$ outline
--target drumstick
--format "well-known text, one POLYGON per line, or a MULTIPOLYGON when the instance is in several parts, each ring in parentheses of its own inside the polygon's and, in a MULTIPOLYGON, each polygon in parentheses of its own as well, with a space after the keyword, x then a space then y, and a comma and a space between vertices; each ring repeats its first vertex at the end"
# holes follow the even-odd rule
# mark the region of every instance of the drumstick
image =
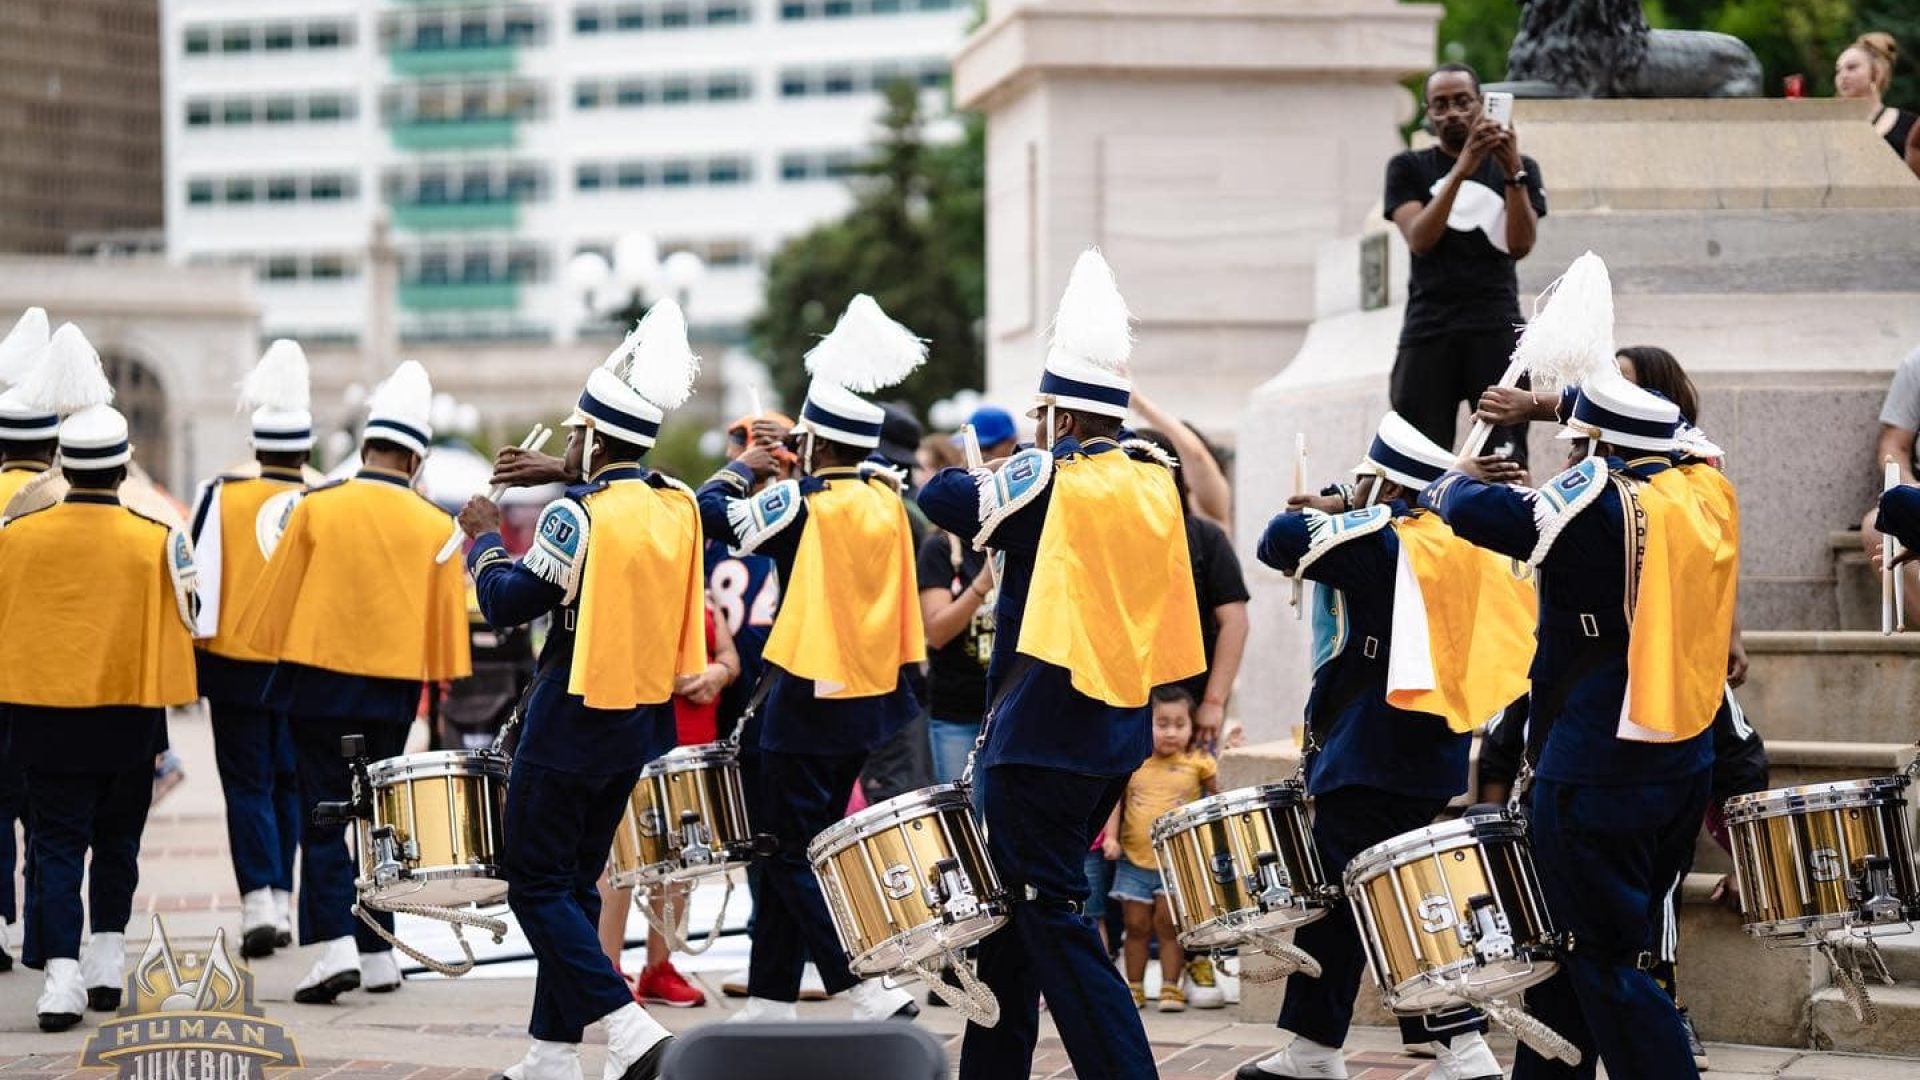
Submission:
MULTIPOLYGON (((1478 456, 1481 452, 1481 445, 1491 433, 1492 425, 1483 419, 1476 417, 1465 442, 1457 456, 1465 458, 1478 456)), ((1526 370, 1526 364, 1516 356, 1511 362, 1496 385, 1503 388, 1512 388, 1517 386, 1519 380, 1526 370)))
MULTIPOLYGON (((1295 495, 1306 495, 1307 481, 1306 477, 1307 469, 1306 462, 1307 452, 1306 437, 1304 433, 1296 433, 1293 485, 1295 495)), ((1303 579, 1296 573, 1292 580, 1290 601, 1296 621, 1302 620, 1304 609, 1301 602, 1303 597, 1303 579)))
MULTIPOLYGON (((1904 591, 1901 571, 1894 564, 1901 552, 1899 540, 1891 534, 1882 532, 1882 634, 1889 635, 1897 631, 1904 632, 1904 591)), ((1897 463, 1890 455, 1883 462, 1883 492, 1899 486, 1899 472, 1897 463)))
MULTIPOLYGON (((553 430, 538 422, 515 448, 538 453, 551 438, 553 430)), ((444 564, 457 552, 464 538, 464 532, 456 522, 452 533, 435 558, 436 565, 444 564)), ((492 488, 489 495, 490 501, 498 502, 509 486, 502 484, 492 488)))

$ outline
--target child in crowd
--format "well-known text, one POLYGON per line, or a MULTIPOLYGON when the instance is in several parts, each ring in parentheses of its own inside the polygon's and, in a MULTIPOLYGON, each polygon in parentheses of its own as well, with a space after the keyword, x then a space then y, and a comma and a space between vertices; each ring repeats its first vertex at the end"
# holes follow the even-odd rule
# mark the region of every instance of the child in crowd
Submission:
POLYGON ((1180 1012, 1188 1006, 1181 983, 1184 962, 1151 840, 1152 824, 1161 815, 1216 791, 1217 764, 1212 756, 1193 748, 1195 700, 1187 690, 1172 684, 1153 691, 1153 754, 1130 778, 1125 794, 1116 806, 1106 825, 1103 855, 1115 863, 1111 898, 1122 903, 1125 914, 1125 970, 1137 1006, 1146 1006, 1144 981, 1149 939, 1158 934, 1162 975, 1159 1012, 1180 1012))

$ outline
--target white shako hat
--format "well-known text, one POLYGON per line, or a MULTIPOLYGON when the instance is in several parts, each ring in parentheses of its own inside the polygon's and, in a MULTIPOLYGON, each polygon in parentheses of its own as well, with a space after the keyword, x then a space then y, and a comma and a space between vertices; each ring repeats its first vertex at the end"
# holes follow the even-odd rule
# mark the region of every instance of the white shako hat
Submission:
POLYGON ((1396 412, 1390 411, 1383 416, 1366 456, 1353 470, 1354 474, 1379 476, 1416 492, 1438 479, 1452 466, 1455 455, 1431 441, 1396 412))
POLYGON ((1562 439, 1589 438, 1621 447, 1660 453, 1670 453, 1675 450, 1682 421, 1678 405, 1631 382, 1616 372, 1587 380, 1579 389, 1568 425, 1557 436, 1562 439))
POLYGON ((701 362, 690 348, 686 320, 678 303, 670 298, 657 302, 606 360, 592 372, 565 426, 578 427, 646 449, 653 448, 666 412, 683 404, 691 395, 701 362))
POLYGON ((796 429, 833 442, 869 449, 878 448, 886 411, 859 396, 898 384, 925 362, 928 343, 888 316, 870 295, 858 294, 842 314, 834 329, 805 355, 805 365, 812 378, 796 429))
POLYGON ((252 407, 251 424, 253 445, 256 450, 272 452, 304 452, 311 449, 314 442, 310 400, 309 364, 300 345, 290 339, 275 339, 240 385, 242 407, 252 407))
POLYGON ((57 432, 61 463, 69 468, 103 470, 125 465, 131 458, 127 421, 110 406, 114 394, 95 349, 77 327, 67 322, 52 335, 39 360, 13 391, 27 408, 63 416, 57 432))
POLYGON ((363 447, 368 441, 379 439, 395 444, 424 457, 428 451, 432 436, 431 415, 433 391, 428 373, 417 361, 402 362, 389 377, 373 390, 368 399, 369 414, 361 439, 363 447))
POLYGON ((1047 355, 1032 417, 1049 407, 1124 419, 1128 415, 1131 389, 1128 365, 1133 345, 1130 314, 1109 266, 1096 248, 1081 253, 1071 272, 1053 321, 1050 349, 1047 355))
MULTIPOLYGON (((0 386, 13 386, 22 381, 40 358, 50 340, 49 323, 44 309, 30 306, 22 315, 4 339, 0 339, 0 386)), ((16 391, 0 394, 0 441, 41 442, 57 437, 59 423, 58 415, 29 407, 16 391)))

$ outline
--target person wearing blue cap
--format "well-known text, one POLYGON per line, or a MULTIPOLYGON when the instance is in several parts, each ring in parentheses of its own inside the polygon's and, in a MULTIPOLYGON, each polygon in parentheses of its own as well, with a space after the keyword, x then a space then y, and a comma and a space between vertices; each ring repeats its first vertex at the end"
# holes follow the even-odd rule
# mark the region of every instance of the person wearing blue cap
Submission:
MULTIPOLYGON (((1008 456, 1017 448, 1018 431, 1014 418, 1007 410, 994 405, 984 405, 977 408, 968 419, 967 426, 972 428, 984 460, 994 460, 1008 456)), ((962 436, 954 435, 955 445, 962 443, 962 436)))
MULTIPOLYGON (((1256 552, 1262 563, 1313 582, 1314 683, 1307 709, 1306 789, 1314 797, 1313 835, 1329 880, 1338 880, 1355 855, 1376 844, 1427 825, 1467 786, 1469 729, 1487 716, 1463 715, 1455 728, 1427 702, 1399 703, 1389 680, 1390 656, 1428 643, 1395 639, 1397 603, 1434 603, 1440 598, 1398 588, 1401 565, 1440 571, 1428 579, 1429 592, 1449 570, 1481 570, 1490 557, 1459 540, 1415 503, 1421 491, 1447 471, 1454 458, 1395 413, 1388 412, 1356 474, 1358 482, 1288 499, 1289 510, 1271 519, 1256 552), (1419 557, 1438 549, 1444 558, 1422 563, 1419 557)), ((1290 977, 1277 1025, 1297 1037, 1277 1054, 1239 1069, 1238 1080, 1346 1077, 1342 1054, 1365 961, 1357 926, 1347 911, 1337 910, 1299 929, 1292 942, 1322 967, 1318 978, 1290 977)), ((1526 643, 1532 612, 1525 586, 1507 585, 1507 605, 1496 613, 1491 589, 1479 598, 1474 623, 1479 635, 1505 635, 1487 644, 1501 663, 1499 671, 1470 673, 1483 702, 1472 713, 1499 709, 1525 692, 1526 643)), ((1476 1009, 1400 1018, 1403 1042, 1437 1044, 1436 1079, 1476 1080, 1499 1077, 1499 1068, 1483 1036, 1485 1021, 1476 1009)), ((1520 466, 1504 457, 1485 457, 1476 463, 1489 476, 1515 481, 1524 475, 1520 466)))
POLYGON ((1540 605, 1526 756, 1519 782, 1530 800, 1534 853, 1552 920, 1571 943, 1557 975, 1526 994, 1531 1011, 1580 1050, 1582 1064, 1572 1067, 1520 1047, 1514 1077, 1591 1077, 1601 1062, 1612 1076, 1690 1077, 1699 1075, 1679 1013, 1648 971, 1657 961, 1666 892, 1689 857, 1710 795, 1713 718, 1723 698, 1738 564, 1738 512, 1733 489, 1718 469, 1679 456, 1680 409, 1608 369, 1583 381, 1564 437, 1579 440, 1578 463, 1535 490, 1488 482, 1469 462, 1460 462, 1420 496, 1463 538, 1533 566, 1540 580, 1540 605))

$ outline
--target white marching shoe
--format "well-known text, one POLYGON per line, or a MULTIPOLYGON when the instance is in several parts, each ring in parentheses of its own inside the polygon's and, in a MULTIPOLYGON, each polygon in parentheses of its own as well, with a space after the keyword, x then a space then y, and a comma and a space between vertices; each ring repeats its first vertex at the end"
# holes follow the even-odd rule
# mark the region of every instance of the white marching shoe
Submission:
POLYGON ((500 1073, 493 1074, 488 1080, 583 1080, 579 1044, 534 1040, 522 1060, 500 1073))
POLYGON ((82 952, 80 962, 81 974, 86 987, 88 1006, 95 1011, 115 1012, 121 1005, 126 976, 125 953, 125 937, 123 932, 95 932, 82 952))
POLYGON ((607 1053, 602 1080, 656 1080, 667 1048, 672 1039, 672 1034, 635 1003, 628 1003, 601 1018, 607 1033, 607 1053))
POLYGON ((1345 1080, 1348 1076, 1341 1048, 1325 1046, 1297 1035, 1293 1041, 1279 1052, 1257 1062, 1243 1066, 1236 1072, 1236 1080, 1345 1080))
POLYGON ((286 890, 274 889, 271 891, 275 912, 274 926, 276 930, 275 945, 282 948, 290 946, 293 940, 292 933, 292 893, 286 890))
POLYGON ((43 1032, 61 1032, 73 1027, 79 1023, 85 1011, 88 997, 78 960, 69 958, 50 958, 45 962, 44 985, 36 1004, 39 1027, 43 1032))
POLYGON ((793 1002, 780 1002, 769 999, 749 997, 745 1005, 725 1021, 729 1023, 775 1022, 780 1023, 797 1021, 797 1008, 793 1002))
POLYGON ((852 1019, 858 1021, 882 1021, 895 1018, 910 1019, 918 1015, 918 1007, 913 995, 898 987, 888 987, 881 979, 866 979, 846 991, 852 1006, 852 1019))
POLYGON ((361 984, 360 959, 353 936, 343 936, 324 943, 323 954, 297 986, 294 992, 294 1001, 303 1004, 330 1004, 341 994, 358 988, 361 984))
POLYGON ((359 963, 362 988, 371 993, 386 993, 394 991, 400 987, 403 977, 393 950, 389 949, 380 952, 359 954, 359 963))
POLYGON ((1431 1073, 1432 1080, 1500 1080, 1503 1074, 1500 1067, 1484 1037, 1477 1032, 1453 1037, 1451 1043, 1436 1047, 1437 1063, 1431 1073))
POLYGON ((278 944, 277 913, 271 888, 260 888, 242 895, 241 936, 240 954, 243 959, 255 959, 271 956, 278 944))

